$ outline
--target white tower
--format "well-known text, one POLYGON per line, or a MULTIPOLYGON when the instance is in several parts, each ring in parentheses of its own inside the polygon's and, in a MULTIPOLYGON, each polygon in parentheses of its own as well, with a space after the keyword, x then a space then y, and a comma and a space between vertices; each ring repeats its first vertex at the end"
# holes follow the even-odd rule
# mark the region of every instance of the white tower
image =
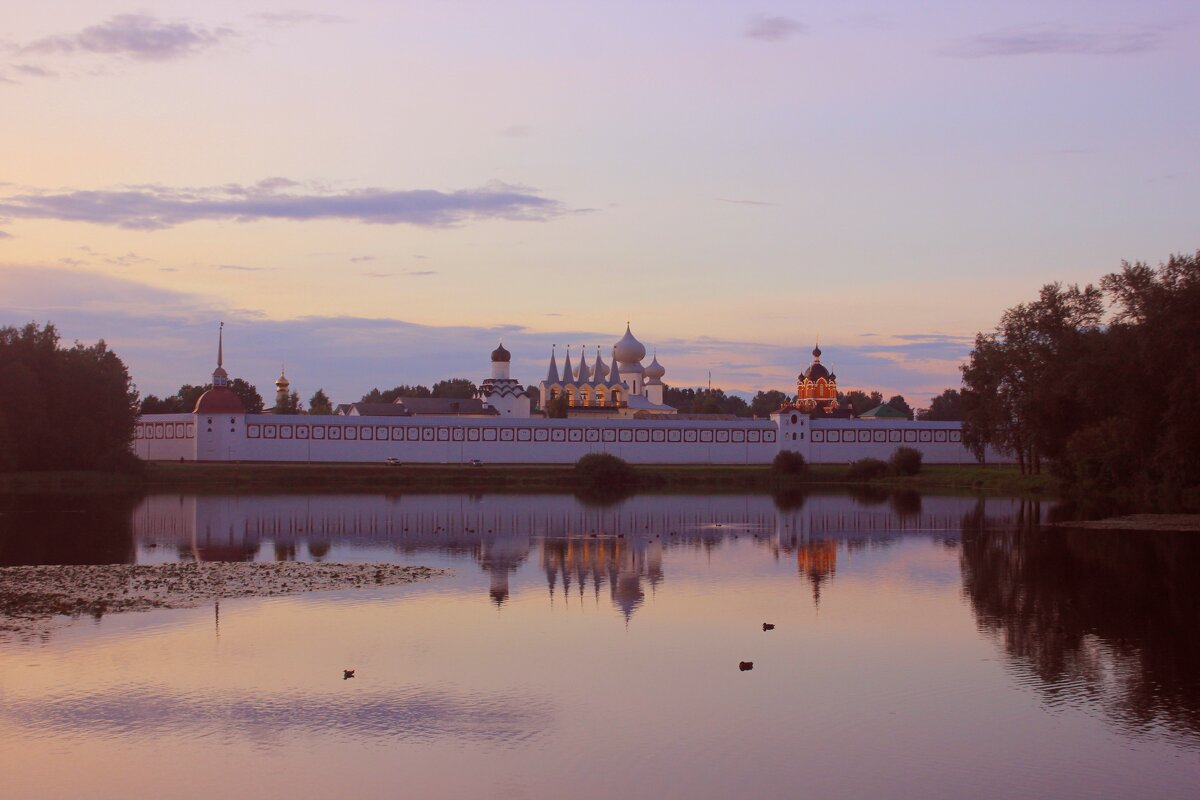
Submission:
POLYGON ((621 379, 629 384, 629 392, 633 395, 639 395, 644 393, 644 368, 641 363, 646 353, 645 347, 632 334, 628 322, 627 329, 622 339, 617 342, 613 349, 614 366, 619 372, 621 379))

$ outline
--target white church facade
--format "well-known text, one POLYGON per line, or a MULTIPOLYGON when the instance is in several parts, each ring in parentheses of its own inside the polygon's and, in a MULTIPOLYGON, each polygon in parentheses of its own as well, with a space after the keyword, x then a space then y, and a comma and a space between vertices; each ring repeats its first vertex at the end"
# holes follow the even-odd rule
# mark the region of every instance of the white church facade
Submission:
MULTIPOLYGON (((144 460, 275 462, 381 462, 392 458, 404 463, 572 464, 588 453, 608 453, 637 464, 769 464, 782 449, 800 453, 811 463, 844 463, 866 457, 886 459, 901 445, 920 450, 926 463, 972 463, 976 460, 962 442, 961 423, 890 419, 868 420, 811 417, 789 403, 766 419, 680 415, 664 403, 664 370, 656 358, 643 368, 646 351, 627 326, 626 335, 613 346, 611 364, 605 365, 598 351, 591 365, 583 355, 577 368, 568 356, 560 374, 553 351, 546 378, 539 386, 544 403, 566 397, 567 418, 550 418, 532 412, 531 397, 510 372, 511 354, 502 344, 491 353, 491 373, 480 385, 481 413, 425 414, 404 411, 375 415, 294 415, 248 414, 231 388, 223 364, 223 337, 211 386, 199 399, 192 414, 141 415, 135 426, 134 451, 144 460)), ((990 452, 987 461, 997 463, 1006 460, 990 452)))

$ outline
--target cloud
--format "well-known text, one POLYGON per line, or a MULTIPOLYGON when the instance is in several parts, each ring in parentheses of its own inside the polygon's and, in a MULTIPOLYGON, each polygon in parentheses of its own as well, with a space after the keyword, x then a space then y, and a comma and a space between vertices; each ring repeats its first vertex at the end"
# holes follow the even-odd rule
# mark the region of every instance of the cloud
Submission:
POLYGON ((348 260, 352 263, 358 263, 365 262, 374 261, 376 257, 371 255, 363 255, 361 256, 353 256, 348 260))
POLYGON ((438 274, 438 272, 434 270, 422 270, 418 271, 410 271, 404 274, 411 276, 430 276, 438 274))
POLYGON ((1160 32, 1150 30, 1113 34, 1097 34, 1076 32, 1060 28, 1040 27, 982 34, 960 42, 947 50, 947 55, 963 58, 981 58, 1003 56, 1046 55, 1125 55, 1149 52, 1160 48, 1165 40, 1160 32))
POLYGON ((361 273, 364 277, 375 278, 384 278, 391 277, 393 273, 383 272, 371 272, 370 271, 361 273))
POLYGON ((77 33, 46 37, 21 47, 19 52, 39 54, 63 54, 70 55, 79 53, 124 56, 145 61, 165 61, 191 56, 215 46, 224 40, 236 35, 232 29, 227 27, 212 28, 183 21, 164 22, 147 13, 118 14, 102 23, 88 27, 77 33))
POLYGON ((215 187, 173 188, 156 185, 140 185, 108 190, 31 191, 0 196, 0 221, 13 218, 42 219, 98 224, 136 230, 160 230, 199 220, 230 220, 248 222, 269 219, 304 221, 337 219, 376 224, 406 224, 429 227, 449 227, 471 219, 545 220, 565 212, 560 202, 542 197, 524 187, 495 183, 479 188, 445 192, 434 190, 389 190, 375 187, 338 193, 311 190, 307 192, 279 191, 298 187, 298 183, 282 178, 272 178, 252 186, 229 184, 215 187))
POLYGON ((344 24, 350 21, 346 18, 336 15, 295 10, 288 10, 279 12, 264 12, 251 15, 251 18, 268 25, 278 27, 292 27, 303 24, 344 24))
POLYGON ((532 129, 529 125, 521 124, 514 124, 500 130, 499 135, 503 137, 512 138, 522 138, 526 137, 531 133, 532 129))
POLYGON ((4 231, 0 231, 0 240, 9 239, 14 238, 12 234, 4 231))
POLYGON ((248 266, 233 264, 222 264, 216 266, 217 270, 251 272, 268 271, 272 268, 248 266))
POLYGON ((776 42, 784 40, 794 35, 802 33, 806 30, 805 26, 797 21, 788 17, 759 15, 751 19, 746 28, 745 36, 762 41, 771 42, 776 42))
POLYGON ((773 202, 747 199, 741 199, 721 198, 714 198, 719 202, 733 204, 757 206, 774 206, 778 204, 773 202))
POLYGON ((36 77, 57 77, 57 73, 51 70, 32 64, 11 64, 10 68, 25 76, 36 77))

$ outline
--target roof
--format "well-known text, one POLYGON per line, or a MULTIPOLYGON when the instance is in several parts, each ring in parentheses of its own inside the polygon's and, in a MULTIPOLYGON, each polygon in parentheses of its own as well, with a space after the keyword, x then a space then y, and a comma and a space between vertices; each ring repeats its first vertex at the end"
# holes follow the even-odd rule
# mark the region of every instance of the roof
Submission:
POLYGON ((223 414, 227 413, 242 414, 246 412, 244 405, 239 396, 226 386, 214 386, 203 393, 198 399, 193 414, 210 413, 223 414))
POLYGON ((889 418, 908 419, 908 415, 885 403, 870 410, 863 412, 858 417, 864 419, 875 418, 889 418))
POLYGON ((412 416, 411 412, 403 406, 393 403, 367 402, 359 402, 346 405, 344 412, 339 412, 347 416, 412 416))
POLYGON ((491 354, 491 362, 509 362, 511 359, 511 354, 501 343, 491 354))
POLYGON ((395 405, 406 409, 410 414, 417 415, 493 415, 498 412, 486 406, 480 398, 453 398, 435 397, 429 398, 401 397, 396 400, 395 405))

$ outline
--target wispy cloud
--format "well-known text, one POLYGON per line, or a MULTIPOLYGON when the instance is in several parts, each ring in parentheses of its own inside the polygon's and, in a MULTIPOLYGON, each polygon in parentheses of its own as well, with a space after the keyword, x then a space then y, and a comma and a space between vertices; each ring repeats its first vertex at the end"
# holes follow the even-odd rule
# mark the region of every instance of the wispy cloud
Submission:
POLYGON ((278 27, 292 27, 303 24, 344 24, 350 22, 347 18, 336 15, 295 10, 287 10, 278 12, 266 12, 253 14, 250 18, 265 24, 278 27))
POLYGON ((774 206, 778 204, 773 202, 747 199, 743 199, 723 198, 719 197, 715 199, 719 202, 731 204, 758 206, 774 206))
POLYGON ((219 270, 230 271, 253 272, 269 271, 273 268, 240 265, 236 264, 220 264, 215 267, 219 270))
POLYGON ((13 235, 7 232, 0 230, 0 240, 9 239, 14 238, 13 235))
POLYGON ((745 35, 749 38, 767 42, 775 42, 782 41, 794 35, 802 33, 807 29, 802 23, 788 17, 759 15, 752 18, 747 25, 745 35))
POLYGON ((363 255, 357 256, 350 257, 349 261, 352 263, 360 263, 365 262, 374 261, 376 257, 371 255, 363 255))
POLYGON ((230 27, 210 27, 186 21, 163 21, 147 13, 118 14, 101 23, 74 33, 46 37, 19 47, 21 53, 62 55, 85 54, 113 55, 148 61, 164 61, 188 57, 209 49, 236 35, 230 27))
POLYGON ((502 137, 513 138, 522 138, 526 137, 531 133, 532 129, 529 125, 521 124, 514 124, 501 129, 499 133, 502 137))
POLYGON ((52 70, 33 64, 13 64, 9 65, 10 69, 24 76, 39 78, 44 78, 57 77, 58 73, 52 70))
POLYGON ((299 185, 287 179, 275 178, 250 186, 231 184, 216 187, 174 188, 156 185, 126 187, 108 190, 28 191, 0 196, 0 221, 17 218, 82 222, 138 230, 160 230, 199 220, 231 220, 249 222, 267 219, 302 221, 339 219, 378 224, 406 224, 429 227, 448 227, 473 219, 545 220, 565 212, 560 202, 535 194, 526 187, 495 183, 478 188, 454 191, 366 189, 339 192, 289 191, 299 185))
POLYGON ((963 58, 980 58, 1006 56, 1045 55, 1124 55, 1144 53, 1159 49, 1165 42, 1163 34, 1155 30, 1145 30, 1108 34, 1078 32, 1058 27, 1038 27, 994 32, 975 36, 957 43, 946 50, 947 55, 963 58))

